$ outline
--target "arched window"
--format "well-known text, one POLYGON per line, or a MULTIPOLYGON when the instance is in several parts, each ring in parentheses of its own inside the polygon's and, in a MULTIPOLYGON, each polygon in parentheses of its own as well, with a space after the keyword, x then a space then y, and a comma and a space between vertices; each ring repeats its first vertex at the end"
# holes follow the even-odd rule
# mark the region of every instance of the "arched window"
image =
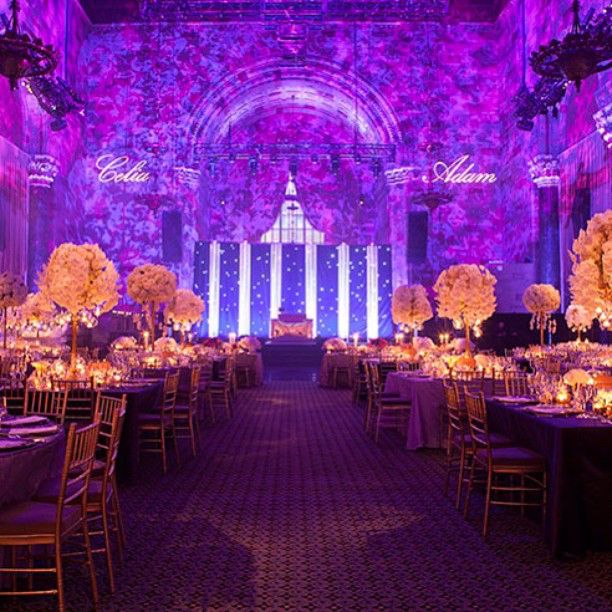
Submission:
POLYGON ((306 218, 297 196, 297 190, 293 176, 290 175, 285 194, 285 198, 278 216, 271 228, 262 236, 261 242, 266 243, 318 244, 324 243, 325 238, 324 233, 316 230, 306 218))

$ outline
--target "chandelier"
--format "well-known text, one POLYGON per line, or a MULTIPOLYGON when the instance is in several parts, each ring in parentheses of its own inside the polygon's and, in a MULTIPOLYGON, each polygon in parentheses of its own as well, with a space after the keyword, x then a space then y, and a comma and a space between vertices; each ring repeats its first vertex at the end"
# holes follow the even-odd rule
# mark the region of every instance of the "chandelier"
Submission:
POLYGON ((531 54, 530 63, 534 71, 541 76, 554 79, 564 79, 575 83, 578 91, 583 80, 592 75, 605 70, 612 66, 612 22, 608 14, 610 7, 604 10, 600 19, 590 24, 591 12, 583 25, 580 20, 580 0, 574 0, 572 5, 573 15, 573 24, 571 30, 561 41, 554 39, 546 46, 541 46, 539 50, 531 54))
POLYGON ((51 73, 57 65, 57 59, 52 45, 45 45, 41 39, 20 32, 18 19, 19 5, 17 0, 12 0, 10 4, 11 15, 10 19, 4 18, 4 30, 0 36, 0 74, 8 78, 11 90, 16 90, 20 79, 45 76, 51 73))
POLYGON ((51 128, 54 132, 65 128, 67 124, 65 117, 71 112, 77 112, 84 115, 85 103, 78 95, 64 80, 59 77, 37 77, 26 80, 26 86, 29 92, 33 94, 36 98, 40 107, 52 117, 51 128))

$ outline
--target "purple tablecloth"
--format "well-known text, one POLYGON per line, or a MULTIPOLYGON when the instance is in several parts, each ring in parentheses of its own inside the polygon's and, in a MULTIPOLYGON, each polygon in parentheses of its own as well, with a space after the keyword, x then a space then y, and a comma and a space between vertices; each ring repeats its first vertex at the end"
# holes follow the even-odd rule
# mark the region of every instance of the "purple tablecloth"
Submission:
MULTIPOLYGON (((391 372, 387 375, 384 392, 399 393, 401 398, 411 402, 411 406, 406 435, 406 449, 415 450, 421 448, 442 448, 446 445, 445 412, 445 403, 443 381, 439 379, 418 377, 408 372, 391 372)), ((492 395, 492 380, 485 380, 484 395, 492 395)))
POLYGON ((140 413, 151 412, 158 410, 163 388, 163 380, 158 383, 140 387, 114 387, 100 390, 105 396, 120 397, 125 393, 127 397, 127 405, 117 462, 117 477, 120 482, 127 483, 132 481, 136 472, 139 459, 139 442, 138 417, 140 413))
POLYGON ((0 505, 28 500, 35 494, 38 488, 45 479, 61 474, 65 451, 65 431, 61 429, 46 441, 27 448, 10 451, 0 451, 0 505))
POLYGON ((565 552, 580 553, 589 548, 612 550, 612 425, 592 420, 573 417, 548 417, 529 414, 523 407, 487 401, 490 428, 509 437, 519 445, 532 449, 545 457, 548 471, 548 495, 545 525, 545 539, 554 555, 565 552))

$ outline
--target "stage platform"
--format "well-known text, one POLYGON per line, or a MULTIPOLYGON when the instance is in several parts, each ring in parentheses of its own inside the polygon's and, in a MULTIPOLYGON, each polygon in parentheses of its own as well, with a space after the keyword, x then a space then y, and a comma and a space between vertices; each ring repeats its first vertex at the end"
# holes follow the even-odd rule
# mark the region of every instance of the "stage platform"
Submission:
POLYGON ((263 344, 262 351, 262 356, 265 368, 270 367, 306 367, 319 368, 323 354, 322 349, 323 340, 308 339, 295 336, 282 336, 268 341, 263 344))

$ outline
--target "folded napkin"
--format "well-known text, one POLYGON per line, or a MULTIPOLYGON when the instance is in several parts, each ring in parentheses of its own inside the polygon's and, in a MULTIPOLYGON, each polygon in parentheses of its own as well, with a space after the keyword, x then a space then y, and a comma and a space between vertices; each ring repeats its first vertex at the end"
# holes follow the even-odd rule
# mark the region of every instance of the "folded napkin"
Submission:
POLYGON ((30 446, 33 444, 31 440, 18 439, 4 438, 0 438, 0 450, 8 450, 30 446))
POLYGON ((16 427, 24 425, 30 425, 40 423, 45 423, 49 420, 45 417, 37 415, 30 415, 28 416, 16 417, 8 419, 0 423, 0 426, 5 427, 16 427))
POLYGON ((505 403, 517 403, 515 404, 521 403, 525 404, 526 403, 537 403, 537 401, 530 397, 526 396, 492 396, 491 399, 505 403))
POLYGON ((563 406, 558 405, 543 404, 539 404, 531 407, 526 410, 538 415, 559 416, 569 414, 576 412, 563 406))
POLYGON ((8 435, 32 436, 45 435, 56 433, 58 429, 57 425, 47 425, 39 427, 19 427, 8 429, 8 435))

